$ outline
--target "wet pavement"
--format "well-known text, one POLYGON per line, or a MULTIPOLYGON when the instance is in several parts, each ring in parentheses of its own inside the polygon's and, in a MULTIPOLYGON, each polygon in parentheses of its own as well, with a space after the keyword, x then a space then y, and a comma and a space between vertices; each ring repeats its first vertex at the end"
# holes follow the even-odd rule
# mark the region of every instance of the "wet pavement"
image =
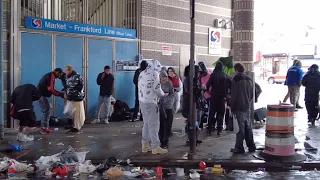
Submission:
MULTIPOLYGON (((200 160, 213 164, 237 165, 244 168, 251 166, 255 167, 258 163, 260 167, 266 165, 264 161, 258 160, 254 158, 252 153, 248 153, 241 155, 233 155, 229 150, 234 147, 235 138, 235 134, 231 132, 225 132, 220 136, 206 136, 203 131, 199 137, 204 141, 201 145, 197 146, 197 152, 193 157, 188 157, 189 147, 185 146, 186 137, 181 133, 184 126, 184 119, 179 113, 175 117, 173 127, 174 134, 170 141, 169 154, 165 155, 141 154, 141 134, 142 122, 118 122, 107 125, 103 124, 96 125, 86 124, 83 129, 84 133, 79 135, 74 135, 66 134, 66 130, 60 128, 51 135, 45 135, 35 134, 35 142, 19 143, 16 140, 16 131, 12 129, 7 129, 5 133, 5 139, 1 141, 0 150, 2 151, 1 156, 7 156, 16 160, 33 162, 42 156, 55 154, 60 152, 70 145, 77 151, 89 151, 86 159, 90 159, 94 163, 99 163, 108 158, 113 156, 119 159, 129 159, 133 162, 145 163, 150 165, 155 164, 163 164, 169 166, 196 166, 200 160), (19 144, 25 149, 21 152, 15 153, 8 153, 3 151, 12 144, 19 144)), ((296 146, 297 152, 306 155, 308 159, 304 162, 317 164, 320 159, 320 155, 317 150, 310 151, 310 148, 320 148, 320 125, 317 121, 317 127, 309 127, 305 110, 301 110, 295 114, 295 128, 296 146)), ((260 82, 263 92, 256 107, 264 107, 268 104, 273 103, 277 103, 282 100, 287 91, 285 85, 271 85, 260 82)), ((257 123, 254 127, 254 137, 257 147, 263 148, 265 136, 265 125, 257 123)), ((272 178, 272 174, 269 174, 263 178, 272 178)), ((281 167, 283 165, 274 163, 272 165, 281 167)), ((301 95, 301 104, 303 104, 303 92, 301 95)), ((295 175, 299 177, 299 173, 295 175)))

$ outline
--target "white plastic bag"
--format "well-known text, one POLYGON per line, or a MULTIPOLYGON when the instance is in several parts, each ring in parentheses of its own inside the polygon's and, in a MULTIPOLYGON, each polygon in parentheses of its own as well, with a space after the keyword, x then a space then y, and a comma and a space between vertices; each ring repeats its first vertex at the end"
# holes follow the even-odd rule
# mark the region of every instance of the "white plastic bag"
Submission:
POLYGON ((236 135, 239 131, 239 127, 237 119, 235 113, 233 116, 233 131, 236 135))
POLYGON ((72 119, 74 118, 75 108, 73 106, 71 101, 68 101, 64 109, 63 113, 66 117, 67 115, 67 118, 72 119))

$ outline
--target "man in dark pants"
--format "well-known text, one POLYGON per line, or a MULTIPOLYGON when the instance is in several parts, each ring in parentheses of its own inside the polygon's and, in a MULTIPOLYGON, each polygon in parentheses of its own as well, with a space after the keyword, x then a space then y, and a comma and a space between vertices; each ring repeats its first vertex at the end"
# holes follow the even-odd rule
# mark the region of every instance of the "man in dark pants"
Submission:
POLYGON ((13 117, 14 118, 19 120, 19 132, 17 137, 17 141, 27 142, 28 141, 33 141, 35 137, 28 135, 28 134, 36 130, 36 119, 33 107, 33 101, 35 101, 39 100, 41 96, 37 89, 34 85, 30 84, 25 84, 15 88, 11 96, 11 102, 13 106, 13 112, 11 112, 13 117))
POLYGON ((302 81, 302 85, 305 86, 305 101, 306 107, 308 114, 308 122, 312 122, 311 123, 314 127, 315 123, 315 121, 318 115, 319 109, 318 105, 319 107, 318 101, 319 101, 320 81, 320 74, 318 65, 314 64, 309 68, 309 70, 303 78, 302 81))
MULTIPOLYGON (((141 72, 141 69, 142 68, 138 68, 135 72, 133 80, 133 82, 135 86, 135 104, 133 116, 131 122, 134 122, 136 119, 138 115, 139 111, 139 106, 138 89, 138 79, 141 72)), ((141 65, 144 65, 148 63, 146 61, 142 61, 140 64, 140 67, 142 66, 141 65)), ((141 122, 143 120, 142 115, 140 112, 140 118, 141 122)))
POLYGON ((223 122, 225 114, 226 103, 226 99, 230 91, 231 87, 231 80, 229 76, 223 71, 223 64, 220 62, 218 62, 213 72, 210 76, 210 78, 206 85, 207 91, 212 87, 211 94, 210 111, 209 116, 208 129, 207 131, 210 136, 211 134, 212 128, 215 123, 217 122, 217 135, 220 135, 223 129, 223 122), (215 121, 214 118, 215 114, 216 116, 215 121))

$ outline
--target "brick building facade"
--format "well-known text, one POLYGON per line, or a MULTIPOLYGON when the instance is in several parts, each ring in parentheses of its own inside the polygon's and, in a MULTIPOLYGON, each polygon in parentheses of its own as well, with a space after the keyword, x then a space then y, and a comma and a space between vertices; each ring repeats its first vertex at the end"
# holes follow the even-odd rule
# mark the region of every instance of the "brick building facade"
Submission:
MULTIPOLYGON (((142 0, 141 40, 141 54, 148 59, 158 59, 164 66, 179 66, 180 46, 186 45, 190 45, 190 22, 189 1, 185 0, 142 0), (166 56, 162 55, 162 46, 172 46, 172 56, 166 56)), ((217 19, 231 20, 232 14, 232 0, 196 0, 196 15, 195 41, 198 53, 197 60, 206 62, 207 65, 210 65, 217 60, 220 56, 212 55, 208 55, 208 29, 214 25, 214 20, 217 19)), ((231 30, 222 30, 222 49, 221 56, 229 56, 229 52, 232 47, 231 30)))

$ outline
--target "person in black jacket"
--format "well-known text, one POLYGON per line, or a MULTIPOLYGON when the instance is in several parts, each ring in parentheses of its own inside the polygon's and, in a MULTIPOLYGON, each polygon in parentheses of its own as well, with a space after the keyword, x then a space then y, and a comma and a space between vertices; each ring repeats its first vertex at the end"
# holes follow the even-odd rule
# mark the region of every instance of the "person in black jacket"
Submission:
POLYGON ((50 72, 44 75, 39 82, 37 86, 39 92, 41 97, 38 103, 39 103, 40 110, 42 114, 41 123, 41 134, 45 134, 52 133, 52 132, 49 128, 49 123, 51 111, 51 107, 48 99, 52 94, 55 96, 59 96, 63 98, 63 93, 56 90, 55 89, 55 79, 60 78, 62 77, 63 72, 61 68, 57 68, 52 72, 50 72))
POLYGON ((315 125, 315 121, 318 115, 319 109, 319 101, 320 81, 320 74, 318 65, 314 64, 309 68, 309 70, 305 75, 302 80, 302 85, 305 86, 305 101, 306 107, 308 114, 308 120, 313 126, 315 125))
POLYGON ((231 84, 231 80, 229 76, 223 71, 223 66, 222 62, 218 62, 206 85, 207 91, 209 91, 210 87, 212 88, 211 92, 210 109, 208 127, 207 131, 210 136, 212 129, 212 128, 216 123, 217 122, 217 135, 220 135, 223 129, 223 121, 225 113, 226 107, 226 99, 229 94, 230 94, 231 84), (216 118, 213 117, 216 115, 216 118))
POLYGON ((110 66, 105 66, 104 68, 104 72, 100 73, 97 78, 97 83, 100 87, 100 91, 98 99, 98 102, 96 106, 95 115, 95 121, 94 119, 91 123, 93 124, 98 123, 100 123, 100 118, 99 116, 101 107, 104 102, 105 106, 105 114, 106 116, 104 120, 104 123, 108 124, 109 122, 109 117, 108 117, 110 109, 111 102, 111 98, 109 97, 113 94, 114 88, 114 77, 110 72, 110 66))
POLYGON ((25 84, 15 88, 11 96, 11 103, 13 106, 12 112, 14 117, 15 118, 19 120, 19 132, 17 136, 17 140, 20 141, 26 142, 27 141, 32 141, 34 140, 33 136, 28 136, 29 132, 35 131, 36 119, 33 107, 33 101, 36 101, 40 99, 40 94, 35 86, 31 84, 25 84))
MULTIPOLYGON (((147 66, 147 61, 142 61, 140 64, 140 68, 138 68, 135 72, 133 80, 134 86, 135 84, 135 104, 132 120, 130 121, 134 122, 138 115, 139 111, 139 104, 138 87, 138 79, 140 74, 142 70, 141 69, 142 66, 145 67, 147 66)), ((140 112, 140 118, 138 118, 142 121, 143 120, 142 115, 140 112)))
POLYGON ((65 96, 68 101, 69 105, 72 105, 74 118, 73 119, 73 128, 67 133, 72 133, 76 134, 80 133, 85 120, 85 116, 84 103, 83 101, 85 97, 84 89, 84 85, 83 78, 74 70, 72 66, 71 67, 70 65, 65 68, 66 78, 65 96))

